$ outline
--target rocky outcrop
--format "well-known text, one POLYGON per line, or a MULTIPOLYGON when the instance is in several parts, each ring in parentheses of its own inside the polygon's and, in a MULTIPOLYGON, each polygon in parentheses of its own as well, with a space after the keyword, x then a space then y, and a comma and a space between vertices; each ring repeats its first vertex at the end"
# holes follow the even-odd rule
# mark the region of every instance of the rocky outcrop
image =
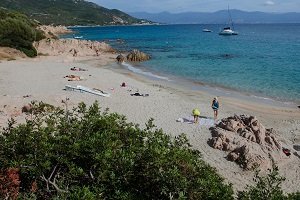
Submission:
POLYGON ((84 56, 98 56, 101 54, 99 53, 107 52, 114 53, 115 51, 111 46, 103 42, 93 41, 84 40, 68 39, 62 39, 58 40, 48 38, 34 43, 34 46, 37 50, 39 55, 46 55, 55 56, 60 55, 77 57, 84 56))
POLYGON ((150 59, 150 56, 136 49, 132 50, 127 56, 127 60, 132 62, 136 62, 145 61, 150 59))
POLYGON ((54 38, 55 35, 57 37, 58 35, 70 33, 73 31, 64 26, 54 26, 46 25, 42 25, 40 26, 36 27, 44 32, 46 37, 49 38, 54 38))
POLYGON ((280 142, 276 139, 275 135, 275 131, 272 129, 267 129, 261 124, 257 118, 253 116, 249 116, 241 115, 239 116, 235 115, 235 116, 222 119, 220 123, 215 127, 210 129, 212 133, 212 137, 208 143, 214 148, 228 152, 227 159, 231 161, 235 161, 237 163, 243 168, 247 170, 252 169, 256 167, 260 167, 260 169, 268 169, 272 164, 272 160, 277 161, 282 154, 280 142))
POLYGON ((22 113, 30 113, 32 110, 32 104, 26 104, 28 105, 24 105, 22 108, 22 113))
POLYGON ((125 57, 121 54, 119 54, 116 58, 117 62, 122 63, 125 59, 125 57))
POLYGON ((61 34, 72 33, 72 30, 69 29, 65 26, 54 26, 44 25, 40 25, 42 26, 38 26, 38 29, 42 30, 46 34, 50 32, 55 35, 57 36, 61 34))

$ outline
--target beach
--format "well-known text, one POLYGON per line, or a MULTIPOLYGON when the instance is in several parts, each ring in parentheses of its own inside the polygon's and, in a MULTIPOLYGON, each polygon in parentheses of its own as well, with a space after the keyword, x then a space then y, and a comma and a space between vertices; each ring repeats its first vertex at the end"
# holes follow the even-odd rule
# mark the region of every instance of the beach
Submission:
MULTIPOLYGON (((192 109, 198 108, 202 116, 209 119, 213 117, 213 112, 211 108, 211 100, 215 97, 205 91, 193 90, 172 82, 151 79, 123 69, 115 61, 117 54, 110 52, 101 52, 100 56, 85 56, 75 57, 70 55, 42 56, 32 59, 22 58, 10 61, 0 61, 0 89, 1 93, 0 104, 0 124, 1 128, 5 127, 9 118, 14 117, 18 123, 24 122, 26 115, 21 112, 23 106, 34 100, 52 104, 64 108, 63 100, 69 99, 67 102, 69 110, 80 102, 84 102, 89 105, 97 101, 102 109, 109 108, 109 112, 117 112, 126 116, 128 121, 140 124, 142 128, 150 118, 154 118, 154 122, 157 128, 162 128, 166 134, 174 136, 185 133, 195 149, 200 151, 205 161, 215 168, 228 182, 232 183, 235 190, 242 190, 249 184, 253 184, 254 172, 241 169, 236 163, 226 160, 226 153, 208 145, 208 141, 211 137, 210 126, 176 121, 180 118, 191 118, 192 109), (103 97, 83 92, 64 90, 65 85, 75 86, 80 85, 105 91, 112 95, 109 97, 103 97), (69 81, 65 76, 72 74, 85 78, 80 81, 69 81), (71 66, 85 69, 88 71, 70 71, 71 66), (135 92, 145 96, 132 96, 135 92), (122 82, 126 83, 126 87, 121 87, 122 82)), ((294 151, 293 144, 300 144, 300 110, 296 107, 289 107, 269 104, 231 97, 219 96, 220 104, 219 119, 237 114, 255 115, 265 127, 276 129, 276 136, 282 145, 294 151)), ((299 190, 300 174, 300 158, 293 154, 289 157, 283 156, 277 163, 281 173, 286 179, 282 186, 284 192, 294 192, 299 190)))

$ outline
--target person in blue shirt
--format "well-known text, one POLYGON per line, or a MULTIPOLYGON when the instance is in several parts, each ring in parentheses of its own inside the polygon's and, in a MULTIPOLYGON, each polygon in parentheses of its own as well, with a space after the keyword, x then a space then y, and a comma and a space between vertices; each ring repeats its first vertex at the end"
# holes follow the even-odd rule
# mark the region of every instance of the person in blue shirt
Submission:
POLYGON ((214 112, 214 119, 216 120, 218 115, 219 103, 218 99, 216 96, 213 100, 211 105, 214 112))

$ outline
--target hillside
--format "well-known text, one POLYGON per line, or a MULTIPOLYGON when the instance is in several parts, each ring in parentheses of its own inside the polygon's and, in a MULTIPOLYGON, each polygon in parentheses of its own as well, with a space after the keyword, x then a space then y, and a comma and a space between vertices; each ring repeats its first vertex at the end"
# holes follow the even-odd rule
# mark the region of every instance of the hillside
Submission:
MULTIPOLYGON (((228 19, 228 10, 222 10, 215 12, 210 13, 202 12, 196 12, 174 13, 165 12, 157 13, 152 13, 142 12, 130 13, 132 16, 162 23, 173 24, 221 24, 225 23, 228 19)), ((249 12, 238 10, 231 10, 230 12, 235 23, 253 23, 257 24, 258 23, 300 23, 300 13, 276 13, 254 12, 249 12)))
POLYGON ((43 24, 66 25, 114 25, 139 24, 143 23, 145 21, 132 17, 127 14, 115 9, 111 10, 100 6, 94 3, 89 2, 82 0, 0 0, 0 7, 7 9, 15 10, 26 14, 31 18, 36 20, 43 24))

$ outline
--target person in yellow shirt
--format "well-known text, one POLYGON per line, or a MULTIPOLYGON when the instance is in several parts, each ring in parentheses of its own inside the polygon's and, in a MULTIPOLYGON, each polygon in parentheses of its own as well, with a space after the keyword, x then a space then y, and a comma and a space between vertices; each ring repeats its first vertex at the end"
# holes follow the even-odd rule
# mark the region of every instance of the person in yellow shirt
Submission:
POLYGON ((200 111, 196 108, 197 109, 193 109, 192 114, 194 117, 194 123, 198 123, 198 120, 200 116, 200 111))

